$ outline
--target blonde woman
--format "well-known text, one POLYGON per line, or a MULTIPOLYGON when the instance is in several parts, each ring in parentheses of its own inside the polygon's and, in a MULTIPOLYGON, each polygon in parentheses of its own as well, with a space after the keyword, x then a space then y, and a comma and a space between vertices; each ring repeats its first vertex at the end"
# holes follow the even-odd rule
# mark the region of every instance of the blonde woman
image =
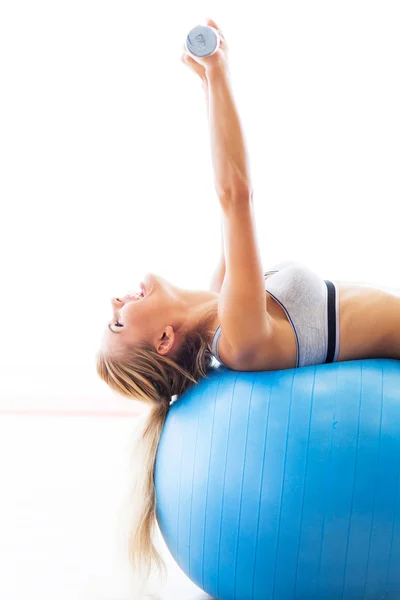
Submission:
POLYGON ((211 146, 216 188, 221 208, 224 239, 222 259, 208 290, 188 290, 179 288, 162 278, 150 273, 145 277, 142 297, 133 295, 112 298, 112 318, 105 331, 103 344, 97 356, 97 373, 118 394, 143 401, 151 408, 141 440, 142 453, 142 492, 139 511, 130 536, 130 557, 133 566, 148 574, 153 561, 159 566, 163 565, 151 539, 156 513, 153 477, 157 447, 171 401, 205 376, 215 357, 230 369, 242 371, 260 371, 286 369, 329 362, 378 357, 400 358, 400 298, 391 293, 365 286, 325 281, 302 265, 291 263, 264 272, 256 238, 253 205, 253 197, 244 138, 231 87, 227 44, 222 32, 213 20, 206 23, 216 28, 221 35, 221 44, 216 54, 205 58, 193 58, 184 52, 182 61, 201 78, 208 103, 211 146))

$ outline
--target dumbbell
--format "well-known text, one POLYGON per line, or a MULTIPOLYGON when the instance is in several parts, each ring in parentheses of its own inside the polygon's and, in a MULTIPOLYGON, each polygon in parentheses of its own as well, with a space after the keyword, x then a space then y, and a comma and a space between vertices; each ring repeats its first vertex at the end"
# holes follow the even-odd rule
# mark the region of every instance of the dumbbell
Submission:
POLYGON ((210 56, 218 50, 220 43, 220 37, 218 32, 215 28, 208 26, 198 25, 189 32, 186 38, 185 46, 188 53, 198 57, 205 57, 210 56))

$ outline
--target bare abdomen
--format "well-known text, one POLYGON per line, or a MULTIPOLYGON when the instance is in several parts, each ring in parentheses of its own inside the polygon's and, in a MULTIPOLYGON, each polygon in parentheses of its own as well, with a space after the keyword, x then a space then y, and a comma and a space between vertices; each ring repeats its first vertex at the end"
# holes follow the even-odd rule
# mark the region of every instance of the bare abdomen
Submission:
POLYGON ((392 293, 360 284, 351 284, 343 282, 335 282, 339 287, 339 317, 340 345, 338 361, 385 357, 400 358, 400 296, 392 293))

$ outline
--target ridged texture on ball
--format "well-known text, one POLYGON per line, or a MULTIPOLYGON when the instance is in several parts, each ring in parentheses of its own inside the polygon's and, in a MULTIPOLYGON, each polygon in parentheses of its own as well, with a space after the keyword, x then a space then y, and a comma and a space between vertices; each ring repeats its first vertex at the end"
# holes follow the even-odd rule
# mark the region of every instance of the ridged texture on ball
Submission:
POLYGON ((157 456, 155 476, 158 523, 169 550, 185 573, 195 584, 219 600, 352 600, 371 599, 400 600, 400 361, 380 359, 337 363, 273 372, 236 372, 220 367, 187 392, 172 405, 166 421, 157 456))

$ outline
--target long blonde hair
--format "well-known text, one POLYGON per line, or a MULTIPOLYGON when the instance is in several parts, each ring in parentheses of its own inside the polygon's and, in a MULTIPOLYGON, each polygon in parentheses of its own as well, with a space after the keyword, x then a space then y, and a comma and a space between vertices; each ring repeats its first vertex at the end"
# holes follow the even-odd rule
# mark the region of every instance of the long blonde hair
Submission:
POLYGON ((182 394, 193 384, 197 385, 200 378, 205 377, 213 362, 213 357, 210 345, 212 332, 209 328, 217 313, 218 300, 205 314, 194 330, 183 334, 183 341, 175 359, 159 355, 151 345, 143 344, 128 348, 122 353, 112 353, 101 350, 96 354, 96 366, 99 377, 115 392, 130 399, 142 401, 151 408, 146 426, 139 440, 138 448, 140 452, 139 469, 134 484, 135 503, 138 507, 133 518, 129 536, 129 561, 134 571, 143 581, 147 580, 154 566, 165 575, 166 571, 164 563, 154 544, 153 538, 156 521, 156 499, 154 483, 154 472, 157 449, 172 398, 182 394))

